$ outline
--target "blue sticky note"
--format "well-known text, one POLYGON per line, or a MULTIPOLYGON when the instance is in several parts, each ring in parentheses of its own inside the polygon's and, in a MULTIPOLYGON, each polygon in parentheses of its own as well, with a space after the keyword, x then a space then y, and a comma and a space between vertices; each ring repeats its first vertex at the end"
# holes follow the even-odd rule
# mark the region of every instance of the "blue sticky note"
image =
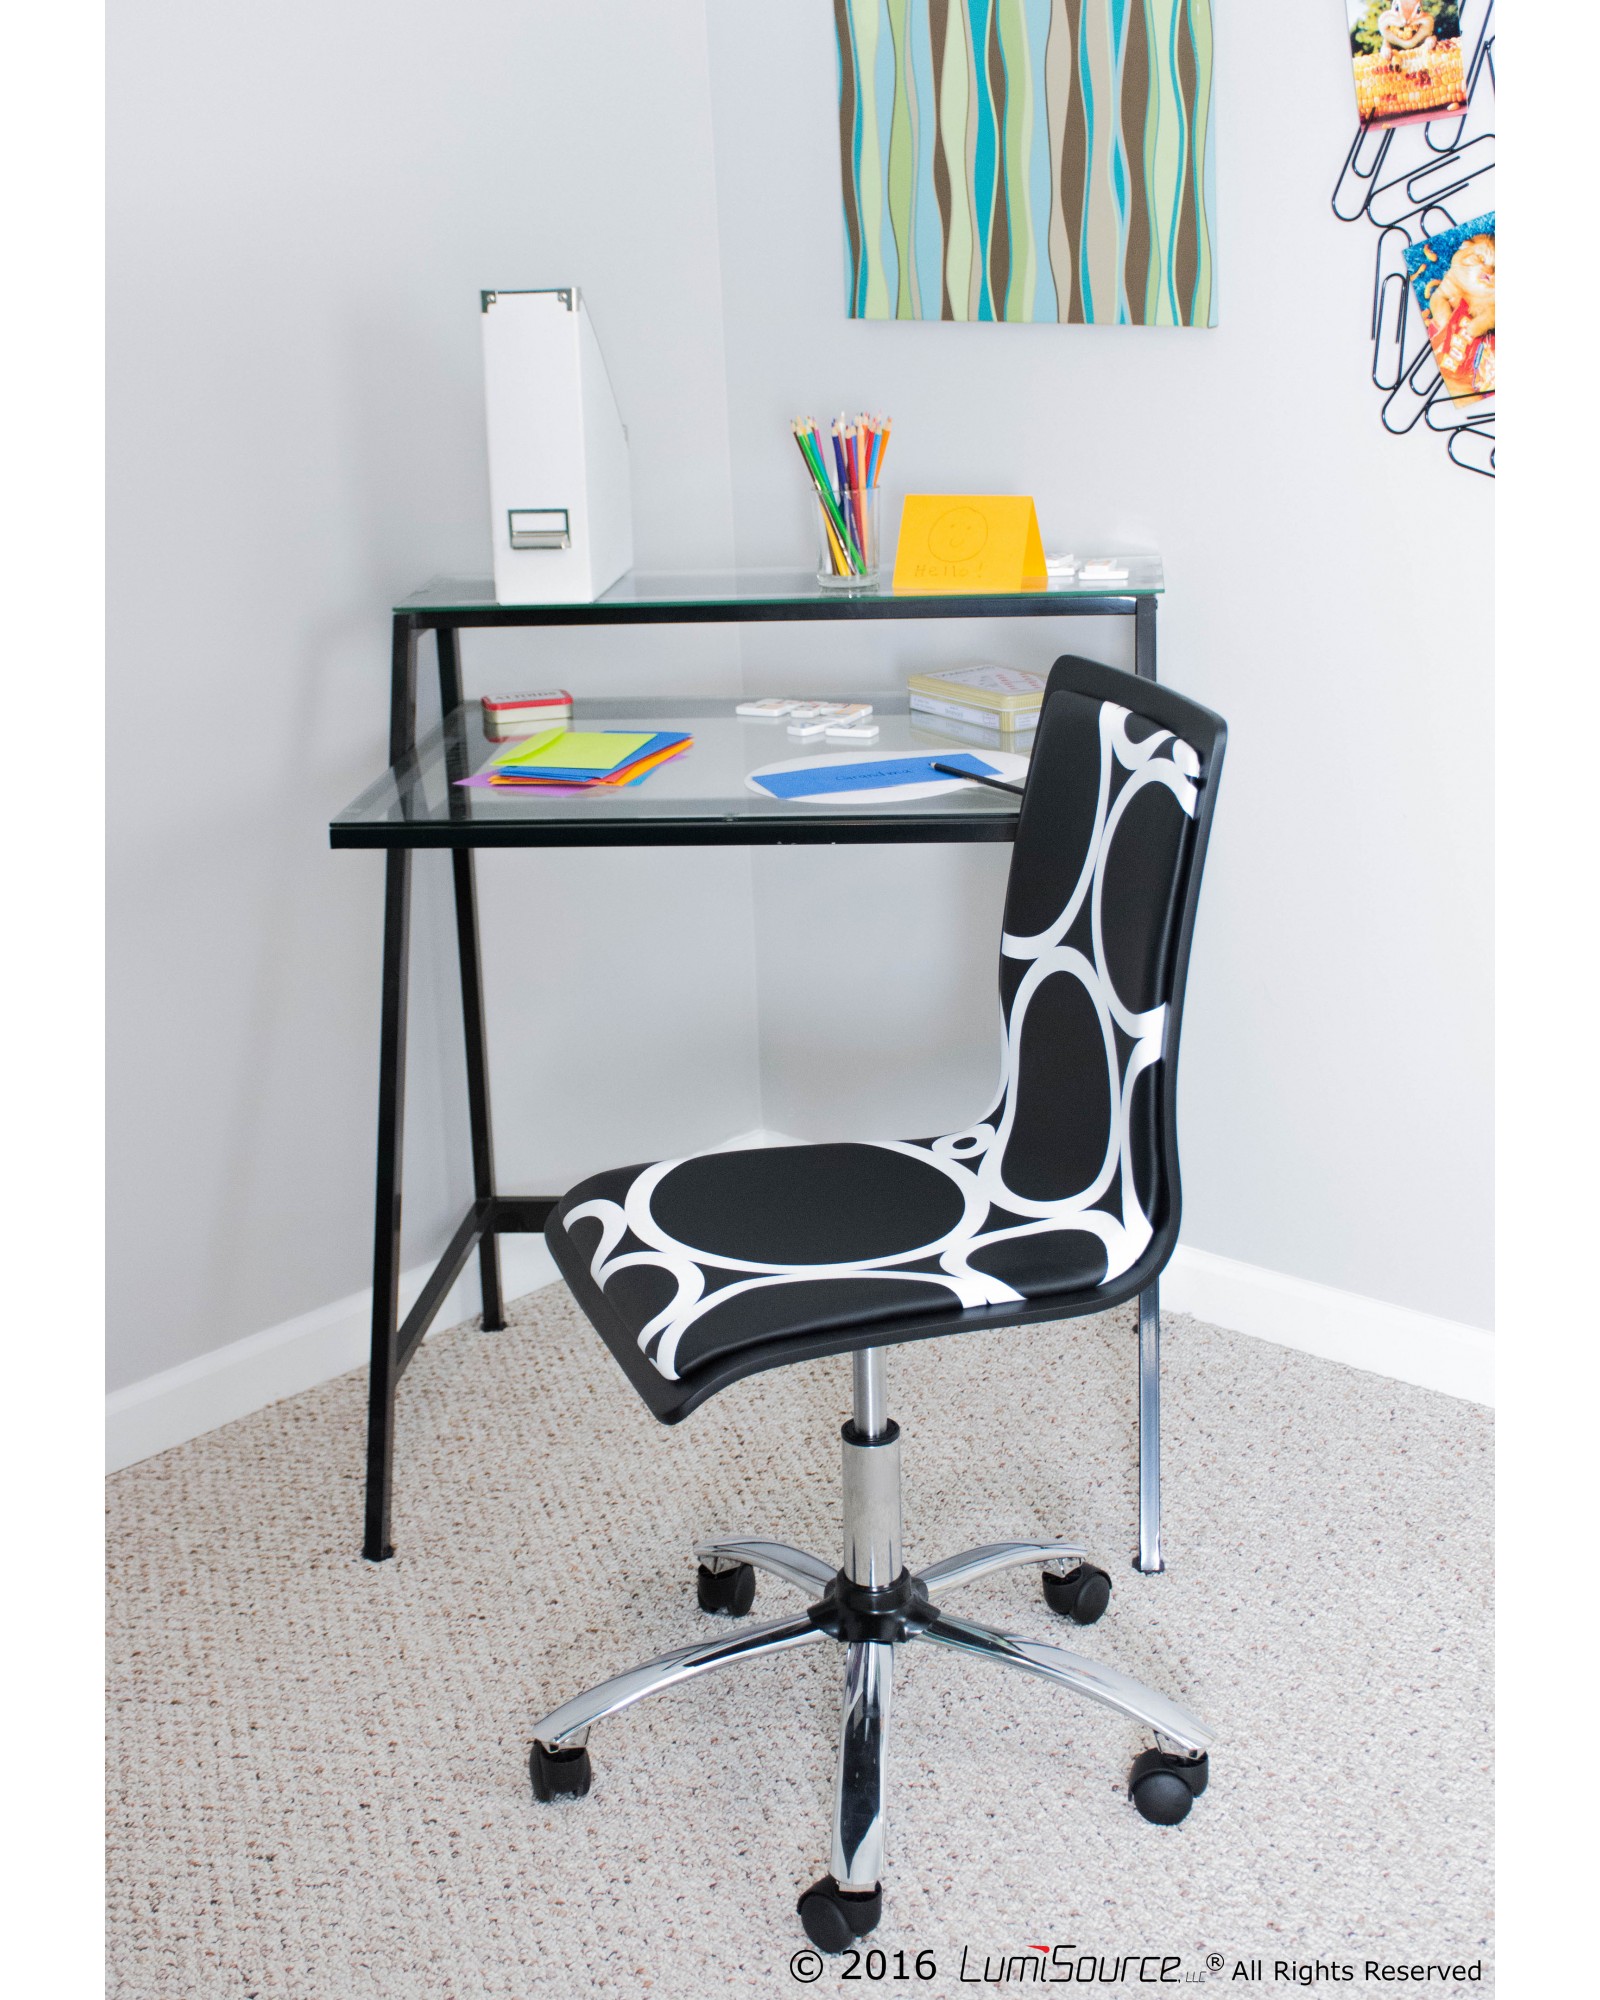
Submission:
POLYGON ((759 775, 754 781, 773 796, 783 798, 809 797, 941 782, 949 773, 933 769, 935 762, 974 776, 999 776, 996 768, 969 752, 882 759, 837 766, 821 766, 759 775))

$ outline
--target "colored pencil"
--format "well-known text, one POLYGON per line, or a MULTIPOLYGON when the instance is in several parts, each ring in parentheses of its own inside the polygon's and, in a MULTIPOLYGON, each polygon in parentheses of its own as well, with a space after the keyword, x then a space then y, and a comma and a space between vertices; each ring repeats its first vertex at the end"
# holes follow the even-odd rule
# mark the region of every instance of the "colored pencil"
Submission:
POLYGON ((842 420, 844 430, 846 463, 848 468, 852 507, 856 525, 858 543, 866 554, 865 511, 862 496, 862 470, 857 427, 842 420))
POLYGON ((864 556, 870 568, 872 558, 869 545, 867 514, 865 499, 865 465, 860 425, 849 427, 848 456, 851 469, 852 496, 858 525, 858 533, 864 556))
POLYGON ((832 562, 839 575, 865 574, 875 560, 867 496, 878 485, 892 427, 891 420, 864 412, 853 420, 843 411, 827 425, 834 470, 830 478, 821 431, 812 418, 795 418, 790 426, 821 508, 832 562))
POLYGON ((857 573, 864 573, 867 567, 859 517, 853 505, 849 489, 847 447, 841 433, 836 430, 834 437, 834 448, 841 470, 841 481, 838 494, 838 506, 845 525, 847 545, 857 573))
POLYGON ((852 538, 856 536, 857 528, 850 502, 848 457, 843 432, 843 417, 831 421, 830 432, 836 469, 838 494, 840 505, 851 528, 852 538))
POLYGON ((854 423, 844 425, 844 464, 850 468, 850 505, 856 517, 856 536, 869 567, 873 558, 866 545, 866 509, 862 504, 862 455, 860 451, 860 432, 854 423))
POLYGON ((848 560, 841 565, 839 574, 864 571, 865 565, 858 552, 850 528, 842 495, 836 500, 829 485, 823 464, 819 439, 814 427, 802 436, 809 444, 813 475, 819 495, 848 560))
POLYGON ((864 569, 864 564, 851 559, 855 553, 850 548, 850 537, 844 518, 832 493, 825 474, 814 429, 803 429, 798 419, 793 427, 796 443, 811 477, 831 535, 839 545, 835 554, 839 575, 851 574, 852 569, 864 569))

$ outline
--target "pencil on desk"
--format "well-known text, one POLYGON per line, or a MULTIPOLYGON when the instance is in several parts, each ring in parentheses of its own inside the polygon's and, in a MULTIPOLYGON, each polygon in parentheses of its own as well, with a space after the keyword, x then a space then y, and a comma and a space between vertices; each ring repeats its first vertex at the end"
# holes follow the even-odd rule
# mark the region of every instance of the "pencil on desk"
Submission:
POLYGON ((1021 797, 1025 791, 1023 786, 951 765, 932 760, 931 769, 943 775, 960 778, 1021 797))

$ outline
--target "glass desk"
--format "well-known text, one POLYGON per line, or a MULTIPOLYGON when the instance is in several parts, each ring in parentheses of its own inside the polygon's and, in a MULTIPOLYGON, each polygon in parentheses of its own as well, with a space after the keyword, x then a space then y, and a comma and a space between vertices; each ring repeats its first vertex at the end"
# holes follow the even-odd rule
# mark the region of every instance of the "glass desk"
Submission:
POLYGON ((330 823, 334 847, 749 845, 804 843, 1011 840, 1018 800, 971 783, 932 799, 859 804, 769 798, 747 788, 748 773, 764 765, 802 755, 825 765, 860 747, 883 756, 983 751, 967 733, 911 712, 905 695, 866 694, 831 698, 870 700, 881 735, 870 747, 791 739, 781 723, 736 717, 736 697, 574 699, 573 726, 688 733, 694 745, 632 787, 554 796, 530 789, 468 787, 457 781, 485 769, 496 752, 511 746, 488 740, 477 702, 459 707, 330 823))
MULTIPOLYGON (((1017 594, 896 594, 889 584, 856 594, 823 589, 810 572, 630 573, 592 603, 501 605, 487 580, 438 580, 393 608, 389 768, 329 825, 333 847, 386 850, 373 1300, 363 1554, 375 1562, 390 1556, 395 1400, 399 1380, 460 1272, 477 1252, 486 1330, 504 1326, 498 1235, 542 1230, 556 1198, 500 1193, 494 1168, 474 861, 475 848, 1007 841, 1015 834, 1017 799, 973 784, 931 799, 875 804, 774 800, 749 791, 744 780, 759 765, 812 752, 779 725, 737 718, 734 698, 574 698, 576 724, 681 728, 696 738, 692 750, 652 772, 637 789, 556 798, 462 786, 492 755, 477 704, 463 703, 458 634, 479 627, 1122 616, 1133 620, 1136 672, 1156 676, 1156 612, 1164 578, 1158 556, 1127 556, 1125 581, 1087 586, 1063 578, 1017 594), (408 1313, 400 1319, 403 1118, 410 928, 411 855, 419 848, 448 848, 452 864, 475 1198, 408 1313), (416 715, 420 643, 433 633, 442 723, 418 739, 416 715)), ((1140 1301, 1141 1400, 1140 1569, 1160 1570, 1157 1405, 1158 1303, 1154 1286, 1140 1301)), ((881 729, 875 753, 981 749, 967 737, 911 715, 906 698, 867 691, 881 729)))

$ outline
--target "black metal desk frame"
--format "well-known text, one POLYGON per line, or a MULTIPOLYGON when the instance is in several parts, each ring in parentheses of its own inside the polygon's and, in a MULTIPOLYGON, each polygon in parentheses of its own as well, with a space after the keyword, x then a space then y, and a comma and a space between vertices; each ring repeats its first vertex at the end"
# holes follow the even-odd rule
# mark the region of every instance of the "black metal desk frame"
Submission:
MULTIPOLYGON (((846 844, 1012 840, 1013 817, 877 817, 861 809, 801 819, 600 823, 579 820, 530 828, 469 820, 382 828, 377 837, 348 838, 335 826, 332 845, 384 847, 385 875, 374 1264, 363 1556, 377 1562, 394 1554, 390 1531, 397 1386, 453 1284, 477 1250, 485 1331, 504 1328, 498 1236, 542 1230, 557 1197, 502 1194, 496 1189, 473 848, 480 846, 578 846, 846 844), (419 847, 448 847, 451 855, 465 1050, 474 1199, 403 1322, 400 1317, 402 1181, 412 853, 419 847)), ((415 756, 419 648, 423 632, 434 633, 441 711, 446 716, 462 704, 459 632, 472 628, 1051 616, 1133 618, 1136 673, 1155 680, 1157 598, 1153 595, 823 596, 814 599, 665 602, 597 602, 555 606, 447 605, 436 608, 397 608, 392 622, 390 765, 401 772, 415 756)), ((1161 1571, 1159 1477, 1159 1294, 1153 1284, 1139 1300, 1140 1412, 1140 1530, 1135 1569, 1161 1571)))

